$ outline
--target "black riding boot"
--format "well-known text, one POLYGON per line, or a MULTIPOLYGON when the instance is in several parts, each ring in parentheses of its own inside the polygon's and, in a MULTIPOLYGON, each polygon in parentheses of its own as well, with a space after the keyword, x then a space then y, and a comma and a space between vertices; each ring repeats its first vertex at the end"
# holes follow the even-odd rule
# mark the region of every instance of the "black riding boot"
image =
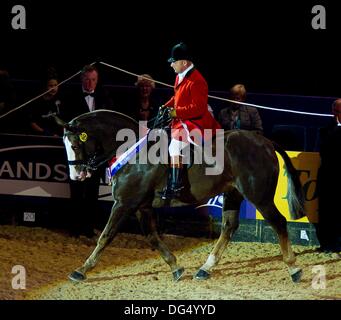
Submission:
POLYGON ((167 187, 160 193, 161 197, 163 200, 176 198, 180 196, 180 192, 184 187, 182 183, 182 176, 183 168, 176 167, 173 167, 169 168, 170 173, 168 175, 167 187))

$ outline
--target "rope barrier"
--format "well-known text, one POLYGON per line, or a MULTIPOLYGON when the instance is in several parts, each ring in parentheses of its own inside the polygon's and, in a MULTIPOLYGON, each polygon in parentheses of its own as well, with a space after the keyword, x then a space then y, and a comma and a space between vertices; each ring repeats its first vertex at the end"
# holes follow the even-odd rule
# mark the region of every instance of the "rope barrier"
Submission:
MULTIPOLYGON (((208 95, 209 98, 212 98, 217 100, 221 100, 227 102, 231 102, 239 104, 253 107, 263 109, 275 111, 280 111, 284 112, 301 114, 308 115, 318 116, 333 117, 333 115, 329 114, 314 113, 308 112, 299 111, 288 109, 284 109, 268 107, 255 104, 248 103, 236 101, 225 98, 218 97, 216 96, 208 95)), ((150 79, 123 69, 109 64, 104 62, 99 62, 99 63, 109 67, 125 73, 131 75, 138 77, 141 77, 147 80, 151 80, 150 79)), ((164 86, 173 88, 173 86, 156 80, 152 80, 156 83, 160 84, 164 86)))
MULTIPOLYGON (((299 114, 315 116, 329 117, 333 117, 333 114, 328 114, 316 113, 300 111, 289 109, 276 108, 264 106, 256 104, 249 103, 231 100, 232 99, 223 98, 211 95, 208 95, 208 97, 214 99, 244 105, 267 110, 283 112, 299 114)), ((0 119, 20 109, 30 103, 38 99, 54 89, 52 88, 35 97, 13 109, 2 115, 0 115, 0 119)), ((138 77, 142 77, 143 79, 150 80, 150 79, 143 76, 112 65, 101 61, 97 63, 114 69, 127 74, 138 77)), ((81 70, 76 73, 68 78, 60 82, 57 86, 58 87, 73 78, 81 73, 81 70)), ((173 86, 163 82, 155 80, 153 80, 154 82, 167 87, 173 88, 173 86)), ((92 65, 96 63, 96 62, 89 64, 92 65)))
MULTIPOLYGON (((0 119, 1 119, 14 112, 20 109, 30 103, 40 98, 54 89, 55 88, 50 88, 50 89, 29 100, 15 108, 2 115, 0 115, 0 119)), ((66 79, 60 82, 55 86, 58 87, 66 82, 70 80, 81 73, 82 70, 79 70, 79 71, 66 79)), ((97 62, 94 62, 89 65, 92 65, 96 63, 97 62)))
MULTIPOLYGON (((150 81, 150 79, 141 75, 134 73, 131 72, 120 68, 109 64, 104 62, 99 62, 99 63, 109 67, 115 69, 124 73, 138 77, 142 77, 142 78, 150 81)), ((175 86, 159 81, 153 79, 153 82, 160 84, 167 87, 173 88, 175 86)))
POLYGON ((215 96, 211 96, 209 95, 210 98, 214 98, 216 99, 240 104, 257 108, 275 111, 280 111, 284 112, 300 114, 318 116, 333 117, 333 115, 329 114, 314 113, 308 112, 299 111, 288 109, 282 109, 270 107, 263 106, 255 104, 248 103, 235 101, 233 100, 222 98, 215 96))

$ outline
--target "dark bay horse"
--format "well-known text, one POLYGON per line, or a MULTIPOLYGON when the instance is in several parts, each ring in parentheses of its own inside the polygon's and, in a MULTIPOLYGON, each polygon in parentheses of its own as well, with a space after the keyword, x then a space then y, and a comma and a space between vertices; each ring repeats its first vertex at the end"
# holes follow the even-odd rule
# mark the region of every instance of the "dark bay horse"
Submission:
MULTIPOLYGON (((287 171, 288 181, 288 193, 287 198, 292 219, 300 219, 303 215, 303 197, 297 173, 285 151, 261 135, 250 131, 236 130, 223 133, 223 161, 221 174, 206 175, 207 163, 199 164, 194 163, 187 171, 187 191, 183 198, 171 200, 167 205, 176 206, 187 204, 199 205, 220 193, 224 193, 224 203, 222 216, 221 233, 215 246, 206 261, 195 274, 196 279, 208 279, 213 267, 218 263, 226 246, 239 225, 239 207, 244 197, 253 204, 277 233, 284 261, 294 282, 299 282, 302 270, 295 266, 295 258, 288 236, 286 220, 274 205, 274 198, 279 172, 279 165, 275 150, 283 157, 287 171)), ((136 163, 126 163, 112 178, 112 193, 114 201, 110 216, 94 250, 82 266, 71 273, 69 278, 74 281, 84 281, 86 272, 95 266, 103 249, 110 243, 118 232, 120 223, 129 215, 136 213, 143 232, 153 248, 157 249, 172 271, 174 280, 179 280, 185 269, 178 265, 176 258, 159 237, 153 215, 153 208, 164 206, 164 200, 160 199, 158 192, 162 190, 166 184, 167 174, 167 164, 139 163, 140 154, 136 154, 136 163)), ((117 139, 120 129, 127 129, 138 136, 140 128, 138 123, 126 115, 111 111, 100 110, 84 114, 67 123, 61 123, 65 126, 64 142, 68 156, 71 179, 84 180, 93 170, 110 159, 122 144, 122 139, 117 139)), ((212 152, 217 152, 216 148, 214 143, 212 152)))

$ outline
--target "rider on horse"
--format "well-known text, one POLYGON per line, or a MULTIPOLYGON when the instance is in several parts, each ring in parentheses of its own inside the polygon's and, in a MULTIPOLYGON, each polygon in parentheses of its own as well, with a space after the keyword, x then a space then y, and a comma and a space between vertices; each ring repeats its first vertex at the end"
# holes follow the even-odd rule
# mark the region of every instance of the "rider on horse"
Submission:
POLYGON ((171 56, 168 60, 174 70, 177 74, 174 87, 174 96, 161 107, 169 108, 169 113, 172 118, 171 126, 171 141, 169 146, 170 164, 170 174, 168 174, 168 180, 166 188, 162 191, 161 195, 162 199, 171 199, 179 196, 179 192, 183 189, 182 180, 183 160, 182 149, 188 145, 191 141, 190 134, 191 130, 200 129, 203 138, 204 129, 211 129, 214 136, 215 130, 221 128, 208 109, 208 87, 206 81, 197 69, 193 66, 192 57, 185 43, 180 43, 172 47, 171 56))

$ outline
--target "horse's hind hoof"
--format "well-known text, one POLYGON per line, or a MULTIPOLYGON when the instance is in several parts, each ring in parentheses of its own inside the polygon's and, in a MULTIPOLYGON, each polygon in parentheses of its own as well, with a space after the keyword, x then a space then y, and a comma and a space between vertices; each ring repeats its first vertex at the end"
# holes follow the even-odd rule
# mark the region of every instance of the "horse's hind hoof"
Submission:
POLYGON ((290 274, 291 276, 292 281, 295 283, 301 282, 300 281, 302 276, 302 272, 303 273, 301 269, 297 269, 294 273, 290 274))
POLYGON ((206 271, 202 269, 198 269, 200 270, 196 273, 195 278, 195 279, 200 280, 207 280, 210 276, 210 274, 206 271))
POLYGON ((67 277, 71 280, 75 282, 80 282, 85 280, 86 278, 86 276, 82 273, 78 271, 74 271, 67 277))
POLYGON ((184 272, 184 268, 182 267, 173 272, 173 277, 174 281, 179 281, 181 278, 184 272))

